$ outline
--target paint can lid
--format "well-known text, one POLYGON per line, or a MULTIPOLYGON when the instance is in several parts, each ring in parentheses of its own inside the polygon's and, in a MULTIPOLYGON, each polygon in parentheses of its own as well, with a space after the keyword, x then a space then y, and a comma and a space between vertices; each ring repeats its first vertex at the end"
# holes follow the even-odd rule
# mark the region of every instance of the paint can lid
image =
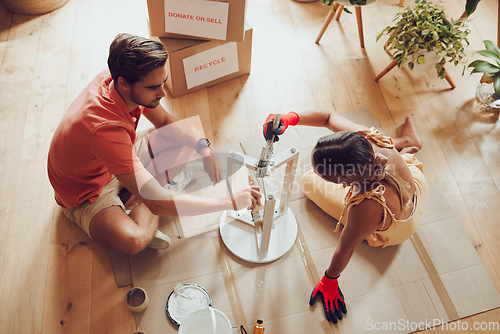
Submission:
POLYGON ((198 310, 207 308, 212 305, 212 301, 211 297, 205 288, 195 283, 186 283, 182 284, 178 284, 169 295, 166 304, 166 312, 168 317, 174 324, 178 326, 192 313, 198 310))

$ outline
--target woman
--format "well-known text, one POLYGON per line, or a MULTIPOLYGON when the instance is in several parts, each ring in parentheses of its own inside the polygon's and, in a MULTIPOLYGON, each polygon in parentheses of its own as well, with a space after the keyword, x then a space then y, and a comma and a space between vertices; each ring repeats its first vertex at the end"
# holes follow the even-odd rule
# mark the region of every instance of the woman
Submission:
POLYGON ((315 110, 298 114, 294 112, 281 115, 279 127, 273 131, 272 126, 275 114, 269 115, 264 126, 264 134, 267 140, 282 134, 289 125, 325 126, 335 133, 319 139, 311 154, 313 170, 302 177, 301 184, 306 196, 327 213, 338 220, 336 231, 344 224, 338 246, 333 255, 330 265, 324 275, 311 294, 310 305, 314 304, 317 298, 321 297, 327 320, 335 323, 343 318, 342 314, 347 312, 343 296, 338 284, 338 278, 347 265, 357 245, 366 240, 371 247, 384 247, 401 243, 410 237, 415 231, 421 218, 427 197, 427 184, 422 171, 422 164, 412 155, 421 149, 421 143, 410 117, 405 118, 400 137, 392 139, 374 128, 369 128, 351 121, 333 111, 315 110))

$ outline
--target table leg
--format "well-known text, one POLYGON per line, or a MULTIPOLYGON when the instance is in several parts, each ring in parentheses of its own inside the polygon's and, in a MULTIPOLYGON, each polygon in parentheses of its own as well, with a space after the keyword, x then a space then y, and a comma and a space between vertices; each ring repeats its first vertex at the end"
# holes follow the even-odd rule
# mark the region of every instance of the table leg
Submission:
POLYGON ((357 20, 358 30, 360 42, 361 47, 364 48, 364 37, 363 32, 362 15, 361 8, 360 6, 356 6, 355 8, 357 20))

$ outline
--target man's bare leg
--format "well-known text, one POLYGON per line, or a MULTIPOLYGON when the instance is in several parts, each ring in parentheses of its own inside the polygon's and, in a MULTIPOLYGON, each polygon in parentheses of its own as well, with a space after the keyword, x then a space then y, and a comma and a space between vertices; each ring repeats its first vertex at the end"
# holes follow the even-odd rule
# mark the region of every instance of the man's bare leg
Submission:
POLYGON ((398 137, 393 139, 395 146, 395 148, 403 154, 406 153, 416 153, 422 148, 422 144, 414 126, 412 118, 409 116, 407 116, 404 123, 401 128, 401 135, 398 137))
POLYGON ((149 209, 142 203, 134 208, 128 215, 118 206, 109 207, 101 211, 94 216, 89 227, 92 238, 110 248, 122 253, 133 255, 145 249, 152 241, 158 228, 159 217, 151 213, 149 209))

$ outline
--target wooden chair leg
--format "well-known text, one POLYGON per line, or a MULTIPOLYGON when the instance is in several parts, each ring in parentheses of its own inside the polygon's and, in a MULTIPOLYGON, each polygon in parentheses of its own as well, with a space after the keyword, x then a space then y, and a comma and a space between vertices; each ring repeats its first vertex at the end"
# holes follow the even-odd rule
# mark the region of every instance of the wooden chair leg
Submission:
POLYGON ((399 5, 400 6, 404 6, 404 0, 400 0, 399 5))
POLYGON ((445 68, 446 77, 445 75, 446 82, 447 81, 450 85, 452 90, 456 88, 456 86, 450 76, 446 70, 445 68))
POLYGON ((320 40, 333 18, 336 12, 330 11, 322 27, 320 32, 317 37, 315 43, 318 44, 319 44, 320 40))
POLYGON ((336 9, 337 14, 338 13, 336 18, 337 22, 339 20, 345 6, 344 5, 340 5, 337 3, 335 4, 339 6, 336 9))
POLYGON ((397 66, 398 62, 394 60, 382 71, 382 72, 375 77, 375 81, 377 82, 385 75, 396 66, 397 66))
POLYGON ((364 36, 363 32, 362 15, 361 7, 360 6, 356 6, 355 8, 356 14, 357 19, 358 31, 360 42, 361 47, 364 48, 364 36))

